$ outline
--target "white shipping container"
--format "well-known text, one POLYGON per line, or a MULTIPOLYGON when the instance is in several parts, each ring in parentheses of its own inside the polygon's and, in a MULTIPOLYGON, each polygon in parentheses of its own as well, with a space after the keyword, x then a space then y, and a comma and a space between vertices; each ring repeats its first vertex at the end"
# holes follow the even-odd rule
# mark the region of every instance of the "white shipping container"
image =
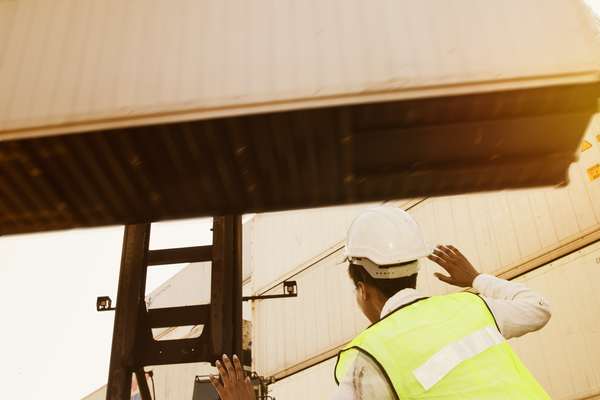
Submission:
POLYGON ((353 285, 346 273, 346 266, 341 262, 343 251, 339 250, 294 277, 298 284, 299 294, 297 298, 260 301, 254 303, 253 322, 253 355, 254 367, 260 374, 273 375, 313 357, 321 355, 343 344, 368 325, 368 321, 361 314, 355 302, 353 285))
MULTIPOLYGON (((600 132, 600 116, 596 115, 585 136, 585 140, 593 145, 582 153, 581 160, 571 166, 569 186, 562 188, 545 188, 505 192, 496 192, 425 199, 408 209, 424 230, 426 238, 433 243, 448 243, 458 246, 482 272, 494 274, 515 274, 536 265, 541 265, 553 258, 600 239, 600 179, 594 179, 587 173, 590 165, 600 164, 600 142, 596 137, 600 132)), ((298 282, 299 297, 295 299, 273 300, 254 303, 254 356, 256 369, 265 374, 280 374, 304 365, 307 359, 322 358, 349 339, 366 326, 366 321, 356 307, 353 287, 347 275, 341 245, 346 229, 341 225, 335 228, 339 232, 338 245, 327 252, 305 259, 299 266, 291 266, 287 273, 280 268, 279 260, 294 259, 288 256, 307 253, 294 253, 297 242, 288 239, 298 232, 305 236, 318 229, 319 223, 326 225, 327 218, 312 220, 302 218, 306 211, 274 214, 267 230, 256 230, 253 244, 268 243, 276 238, 277 258, 270 251, 270 247, 256 247, 253 258, 266 260, 273 256, 274 263, 265 262, 255 269, 273 267, 276 272, 262 271, 261 276, 291 276, 298 282)), ((441 269, 428 260, 423 260, 423 268, 418 281, 418 288, 428 295, 448 292, 456 289, 438 280, 432 273, 441 269)), ((276 281, 269 285, 274 288, 265 294, 276 294, 280 289, 276 281)), ((330 242, 335 243, 336 239, 331 235, 330 242)))
MULTIPOLYGON (((600 318, 600 296, 600 242, 597 242, 516 279, 545 295, 552 305, 553 315, 548 325, 539 331, 509 341, 526 365, 548 392, 553 400, 587 400, 600 399, 600 318)), ((328 399, 335 389, 333 374, 336 359, 332 358, 279 381, 271 386, 273 395, 278 400, 328 399)))
MULTIPOLYGON (((155 399, 175 400, 179 399, 184 400, 192 400, 194 388, 194 380, 197 375, 205 376, 217 373, 217 370, 208 363, 190 363, 186 364, 182 364, 146 367, 146 371, 153 370, 156 397, 155 399)), ((150 382, 150 391, 152 387, 150 382)))
POLYGON ((600 78, 600 51, 595 23, 582 0, 507 0, 490 4, 476 0, 402 2, 391 0, 256 1, 224 0, 128 0, 5 0, 0 3, 0 134, 3 138, 82 130, 81 123, 104 127, 147 123, 154 120, 171 121, 338 104, 359 103, 543 86, 552 84, 597 82, 600 78))
POLYGON ((600 303, 600 241, 577 251, 517 279, 548 298, 552 306, 552 317, 547 326, 538 333, 513 340, 511 343, 535 376, 548 391, 553 399, 560 400, 585 398, 593 396, 600 396, 600 303))
POLYGON ((281 380, 270 386, 270 394, 277 400, 298 400, 302 399, 325 400, 331 398, 337 387, 335 383, 333 373, 336 359, 332 358, 307 369, 285 379, 281 380))
POLYGON ((253 234, 250 240, 250 259, 248 263, 253 271, 253 278, 254 292, 259 293, 274 282, 278 282, 295 270, 302 268, 304 263, 309 263, 312 258, 340 245, 345 236, 347 228, 350 223, 360 211, 372 204, 357 205, 312 209, 293 212, 281 212, 258 214, 254 219, 253 234))
POLYGON ((83 400, 106 400, 107 388, 105 385, 86 396, 81 399, 83 400))

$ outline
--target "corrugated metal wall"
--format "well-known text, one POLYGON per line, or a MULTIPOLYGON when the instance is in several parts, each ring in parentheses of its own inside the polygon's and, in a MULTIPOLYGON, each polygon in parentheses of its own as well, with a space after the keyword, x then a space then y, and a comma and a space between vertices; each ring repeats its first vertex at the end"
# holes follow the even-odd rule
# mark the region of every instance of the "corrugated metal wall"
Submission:
MULTIPOLYGON (((434 243, 449 243, 458 245, 481 271, 496 274, 551 253, 554 250, 587 236, 596 237, 600 229, 600 178, 594 180, 588 173, 588 168, 600 162, 600 116, 596 116, 584 139, 593 146, 582 152, 581 161, 572 165, 570 172, 571 182, 566 188, 543 188, 524 191, 498 192, 426 199, 408 210, 421 225, 428 240, 434 243)), ((304 237, 314 231, 317 226, 327 224, 327 219, 313 221, 301 218, 305 211, 271 214, 268 229, 256 231, 253 244, 268 243, 277 238, 277 249, 267 246, 255 247, 254 259, 273 259, 272 263, 266 262, 255 269, 256 273, 261 269, 274 268, 275 272, 263 271, 261 276, 287 276, 281 266, 288 265, 291 271, 297 270, 296 266, 283 263, 287 260, 307 257, 306 261, 319 260, 293 277, 299 284, 299 297, 295 299, 273 300, 254 303, 254 356, 256 369, 265 374, 275 374, 334 349, 352 337, 367 324, 355 305, 354 292, 344 265, 338 265, 342 259, 341 250, 323 254, 321 259, 303 252, 294 253, 298 247, 293 234, 298 231, 304 237)), ((431 274, 439 268, 429 261, 424 259, 418 287, 428 294, 444 293, 455 289, 437 280, 431 274)), ((334 232, 339 232, 338 238, 324 236, 331 244, 343 240, 345 219, 341 218, 334 232)), ((270 294, 280 291, 278 287, 266 293, 270 294)))
POLYGON ((257 214, 254 221, 249 263, 253 271, 253 284, 255 292, 259 292, 269 285, 280 280, 294 269, 301 268, 302 264, 340 243, 345 236, 348 225, 361 210, 369 205, 358 205, 304 210, 300 212, 284 212, 257 214))
MULTIPOLYGON (((528 367, 555 400, 595 399, 600 397, 600 345, 600 322, 597 317, 600 313, 600 241, 516 279, 541 292, 551 301, 553 308, 553 316, 547 326, 541 331, 511 340, 511 344, 528 367)), ((273 394, 280 400, 326 399, 335 389, 333 378, 334 358, 326 361, 280 381, 272 386, 273 394)))
POLYGON ((518 87, 526 84, 512 79, 599 71, 600 54, 594 42, 592 25, 580 1, 558 0, 535 1, 511 0, 495 2, 493 8, 477 0, 400 2, 392 0, 335 0, 315 1, 275 0, 251 2, 235 0, 128 0, 20 0, 2 2, 0 21, 14 20, 0 28, 0 43, 5 42, 0 69, 0 131, 70 121, 127 117, 138 114, 188 109, 246 105, 294 99, 316 98, 344 94, 433 87, 454 85, 469 82, 502 81, 505 87, 518 87))
POLYGON ((200 263, 191 263, 170 279, 161 285, 145 298, 149 308, 160 308, 191 305, 206 304, 210 303, 211 285, 210 277, 211 275, 211 262, 204 262, 200 263))
POLYGON ((100 388, 86 396, 81 400, 106 400, 106 394, 107 390, 105 385, 104 387, 100 388))
POLYGON ((367 320, 363 317, 355 303, 353 285, 347 276, 345 266, 340 263, 342 255, 341 249, 293 278, 298 282, 299 297, 290 299, 261 301, 254 304, 253 357, 256 370, 265 375, 271 375, 340 345, 349 340, 358 332, 368 325, 367 320))
POLYGON ((17 8, 17 4, 16 0, 7 0, 3 1, 0 1, 0 71, 4 62, 4 50, 7 44, 9 39, 9 35, 12 29, 16 13, 17 8))
POLYGON ((600 313, 600 242, 598 242, 517 279, 545 295, 551 302, 553 315, 547 326, 538 333, 511 341, 513 346, 539 381, 549 392, 552 398, 558 400, 565 400, 600 394, 600 321, 598 317, 600 313))
POLYGON ((156 399, 172 400, 192 400, 193 394, 195 375, 205 375, 214 374, 218 371, 206 363, 191 363, 187 364, 168 365, 156 367, 147 367, 146 370, 153 370, 155 385, 156 399))
MULTIPOLYGON (((307 267, 316 262, 326 254, 330 253, 341 247, 349 225, 359 212, 365 208, 375 206, 381 203, 366 203, 355 205, 312 209, 290 212, 265 213, 257 214, 248 228, 251 233, 246 251, 244 260, 246 268, 252 270, 253 290, 258 294, 269 288, 275 282, 279 282, 295 272, 307 267)), ((420 200, 396 200, 387 203, 402 207, 406 207, 420 200)))
POLYGON ((331 359, 306 370, 298 373, 289 378, 277 382, 270 386, 271 394, 277 400, 301 400, 309 399, 318 400, 331 398, 337 387, 333 378, 333 373, 335 365, 335 359, 331 359))

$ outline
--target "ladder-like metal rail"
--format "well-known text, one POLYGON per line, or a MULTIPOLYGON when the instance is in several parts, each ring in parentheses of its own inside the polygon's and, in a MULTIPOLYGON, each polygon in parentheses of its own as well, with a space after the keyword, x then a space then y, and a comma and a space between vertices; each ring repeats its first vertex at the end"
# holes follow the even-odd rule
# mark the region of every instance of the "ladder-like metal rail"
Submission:
POLYGON ((242 233, 241 216, 231 216, 215 217, 213 221, 213 245, 149 251, 150 223, 125 226, 117 299, 107 390, 107 400, 130 400, 132 373, 136 374, 142 400, 151 400, 150 393, 145 376, 144 366, 197 362, 211 362, 223 354, 242 354, 242 233), (148 266, 195 262, 206 262, 212 262, 211 275, 211 303, 206 305, 185 306, 147 310, 144 299, 147 270, 148 266), (202 333, 198 338, 156 341, 152 335, 152 328, 184 326, 204 325, 202 333))

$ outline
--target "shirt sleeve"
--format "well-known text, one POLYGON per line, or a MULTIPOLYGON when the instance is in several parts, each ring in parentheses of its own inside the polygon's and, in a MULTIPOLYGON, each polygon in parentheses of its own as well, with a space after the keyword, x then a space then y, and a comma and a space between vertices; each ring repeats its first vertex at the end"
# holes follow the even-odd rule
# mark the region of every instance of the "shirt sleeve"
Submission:
POLYGON ((495 318, 501 333, 506 339, 520 336, 541 329, 549 320, 551 316, 550 305, 542 296, 521 283, 508 281, 486 274, 481 274, 473 281, 473 288, 480 293, 495 318))

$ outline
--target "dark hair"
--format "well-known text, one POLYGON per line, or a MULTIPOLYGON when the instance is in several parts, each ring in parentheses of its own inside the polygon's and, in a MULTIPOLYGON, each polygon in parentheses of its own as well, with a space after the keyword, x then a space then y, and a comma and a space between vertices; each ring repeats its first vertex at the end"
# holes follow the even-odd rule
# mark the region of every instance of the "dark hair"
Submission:
POLYGON ((400 290, 408 288, 416 288, 417 273, 414 274, 407 277, 392 279, 374 279, 362 266, 350 263, 348 269, 349 276, 353 281, 355 286, 357 286, 359 281, 377 288, 387 299, 391 297, 400 290))

